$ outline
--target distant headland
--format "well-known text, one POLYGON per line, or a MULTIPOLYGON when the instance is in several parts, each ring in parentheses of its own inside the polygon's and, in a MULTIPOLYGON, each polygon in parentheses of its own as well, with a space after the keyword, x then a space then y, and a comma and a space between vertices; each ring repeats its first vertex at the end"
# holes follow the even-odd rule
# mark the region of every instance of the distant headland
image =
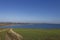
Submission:
POLYGON ((0 26, 6 26, 15 25, 20 24, 18 25, 23 25, 34 24, 57 24, 55 23, 25 23, 21 22, 23 23, 20 23, 16 22, 18 23, 14 22, 0 22, 0 26))

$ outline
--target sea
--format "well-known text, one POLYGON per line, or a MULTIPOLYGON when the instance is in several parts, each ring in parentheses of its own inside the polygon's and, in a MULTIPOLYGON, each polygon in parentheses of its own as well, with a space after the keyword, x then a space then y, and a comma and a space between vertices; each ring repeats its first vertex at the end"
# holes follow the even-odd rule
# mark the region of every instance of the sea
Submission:
POLYGON ((23 23, 23 25, 17 24, 19 25, 15 25, 7 26, 0 26, 0 28, 26 28, 37 29, 60 29, 60 24, 28 24, 24 25, 23 23))

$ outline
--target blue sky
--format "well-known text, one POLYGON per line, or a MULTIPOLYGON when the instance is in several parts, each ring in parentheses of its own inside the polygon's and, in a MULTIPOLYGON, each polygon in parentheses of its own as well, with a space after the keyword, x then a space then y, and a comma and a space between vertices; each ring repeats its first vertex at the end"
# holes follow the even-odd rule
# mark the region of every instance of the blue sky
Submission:
POLYGON ((33 22, 46 23, 60 23, 60 0, 0 0, 0 22, 33 22))

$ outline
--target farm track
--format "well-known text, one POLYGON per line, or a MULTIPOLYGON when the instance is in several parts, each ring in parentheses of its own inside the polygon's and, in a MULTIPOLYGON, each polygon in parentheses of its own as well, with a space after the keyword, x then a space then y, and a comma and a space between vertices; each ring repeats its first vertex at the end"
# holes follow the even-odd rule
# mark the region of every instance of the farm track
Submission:
MULTIPOLYGON (((23 38, 21 35, 15 32, 11 29, 4 29, 2 30, 1 28, 0 32, 6 31, 5 40, 22 40, 23 38)), ((1 39, 0 38, 0 40, 1 40, 1 39)))

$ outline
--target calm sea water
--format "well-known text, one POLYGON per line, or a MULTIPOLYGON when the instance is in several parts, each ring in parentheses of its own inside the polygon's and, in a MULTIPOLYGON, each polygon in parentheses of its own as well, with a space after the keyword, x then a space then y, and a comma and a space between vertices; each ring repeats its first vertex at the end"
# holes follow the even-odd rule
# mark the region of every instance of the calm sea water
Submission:
POLYGON ((7 26, 0 26, 0 28, 28 28, 39 29, 60 29, 60 24, 32 24, 30 25, 19 25, 7 26))

